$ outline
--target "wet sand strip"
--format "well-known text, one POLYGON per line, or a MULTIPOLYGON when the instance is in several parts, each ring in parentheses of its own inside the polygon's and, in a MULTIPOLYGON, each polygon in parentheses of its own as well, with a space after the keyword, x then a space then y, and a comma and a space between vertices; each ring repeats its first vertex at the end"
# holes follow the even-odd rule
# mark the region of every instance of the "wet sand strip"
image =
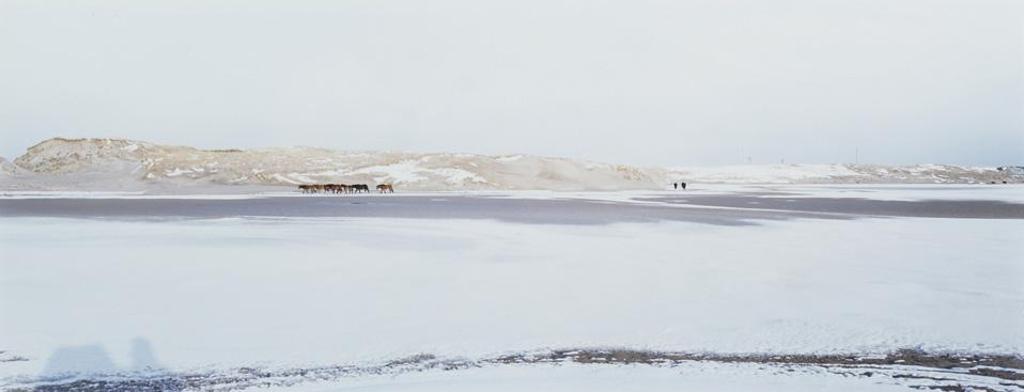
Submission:
POLYGON ((811 213, 828 213, 873 216, 945 218, 974 219, 1024 219, 1024 204, 1013 203, 991 200, 927 200, 915 201, 881 200, 857 198, 845 198, 787 197, 775 195, 771 197, 767 195, 746 194, 742 195, 706 195, 650 197, 635 198, 639 201, 643 201, 692 206, 739 208, 811 213))
POLYGON ((523 199, 476 196, 447 196, 443 197, 417 196, 392 197, 386 196, 340 197, 279 197, 223 200, 207 199, 0 199, 0 217, 45 217, 99 219, 204 219, 252 217, 308 218, 323 217, 345 218, 488 219, 510 222, 544 224, 606 224, 624 222, 682 221, 720 225, 751 225, 760 220, 817 219, 851 219, 861 217, 916 217, 972 219, 1024 219, 1024 205, 997 201, 950 200, 898 201, 845 198, 786 198, 751 195, 681 195, 636 198, 640 203, 577 199, 523 199))
POLYGON ((447 196, 442 198, 425 196, 396 197, 380 196, 360 197, 279 197, 229 200, 191 199, 0 199, 0 217, 44 217, 100 219, 205 219, 249 217, 311 218, 316 217, 357 218, 377 217, 423 219, 489 219, 509 222, 543 224, 605 224, 626 222, 684 221, 720 225, 753 225, 758 220, 779 220, 799 218, 846 219, 851 218, 835 214, 788 211, 764 211, 714 208, 680 208, 668 205, 571 199, 523 199, 465 196, 447 196))

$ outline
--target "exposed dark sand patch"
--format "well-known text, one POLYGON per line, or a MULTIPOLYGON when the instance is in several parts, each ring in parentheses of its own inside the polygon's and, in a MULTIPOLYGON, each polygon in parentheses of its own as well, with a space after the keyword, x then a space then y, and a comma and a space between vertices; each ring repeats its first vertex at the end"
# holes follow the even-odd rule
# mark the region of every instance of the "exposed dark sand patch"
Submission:
POLYGON ((644 365, 670 367, 699 362, 762 364, 780 374, 794 372, 814 372, 846 377, 876 377, 913 388, 951 391, 994 390, 1016 391, 1024 389, 1024 385, 1015 382, 1024 373, 1024 358, 1017 356, 998 356, 975 354, 931 354, 914 350, 903 350, 881 357, 865 357, 854 355, 742 355, 648 351, 621 349, 568 349, 531 353, 515 354, 480 360, 443 359, 427 353, 368 366, 331 366, 277 370, 248 367, 217 371, 190 373, 167 373, 147 376, 130 374, 100 375, 89 378, 54 378, 35 380, 7 390, 44 392, 69 391, 91 392, 106 391, 166 391, 211 390, 227 391, 261 387, 288 386, 304 383, 377 375, 398 375, 411 372, 432 371, 454 371, 485 366, 529 365, 571 363, 590 365, 644 365))
POLYGON ((799 354, 782 355, 775 354, 740 355, 708 353, 667 352, 621 349, 584 349, 580 350, 567 349, 553 351, 540 355, 521 354, 499 357, 493 361, 502 362, 519 362, 529 358, 528 362, 535 362, 547 360, 570 360, 581 363, 641 363, 650 364, 663 362, 696 361, 803 364, 840 366, 845 365, 892 365, 919 366, 942 369, 967 368, 978 366, 988 366, 1024 370, 1024 357, 1004 355, 952 354, 932 354, 922 351, 909 349, 899 350, 884 356, 868 356, 852 354, 833 355, 799 354))
POLYGON ((436 370, 449 371, 479 367, 480 363, 456 359, 440 359, 428 353, 390 361, 377 365, 360 366, 348 365, 271 370, 255 367, 247 367, 216 371, 185 373, 167 373, 148 375, 137 375, 128 373, 95 375, 85 378, 70 376, 65 378, 55 377, 38 380, 8 389, 7 392, 103 392, 112 391, 123 392, 146 391, 230 391, 268 387, 280 387, 320 381, 328 381, 365 376, 389 375, 436 370))
POLYGON ((0 363, 7 362, 17 362, 28 361, 28 358, 22 356, 9 353, 5 350, 0 350, 0 363))

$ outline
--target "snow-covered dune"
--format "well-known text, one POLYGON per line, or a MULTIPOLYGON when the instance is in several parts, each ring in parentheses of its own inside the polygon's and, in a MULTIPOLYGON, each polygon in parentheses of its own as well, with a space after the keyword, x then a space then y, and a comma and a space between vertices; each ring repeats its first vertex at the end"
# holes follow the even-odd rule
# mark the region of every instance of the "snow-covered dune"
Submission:
POLYGON ((49 189, 74 190, 78 189, 133 190, 204 185, 278 186, 311 183, 391 183, 404 190, 615 190, 662 189, 677 181, 693 183, 762 183, 785 184, 858 183, 1024 183, 1024 170, 1019 167, 985 168, 944 165, 891 166, 835 164, 747 165, 738 166, 657 168, 602 163, 562 158, 521 155, 490 156, 477 154, 337 151, 311 147, 295 147, 246 150, 205 150, 184 146, 161 145, 139 141, 112 139, 76 139, 52 138, 31 147, 12 164, 4 160, 0 189, 44 190, 49 189))
POLYGON ((710 167, 685 167, 669 168, 667 176, 671 179, 700 183, 739 184, 885 184, 948 184, 1001 183, 1005 180, 1009 183, 1024 183, 1024 170, 1019 167, 967 167, 951 165, 922 164, 918 165, 896 166, 857 164, 779 164, 777 165, 741 165, 710 167))
POLYGON ((20 171, 18 167, 4 157, 0 157, 0 176, 7 176, 14 175, 20 171))
POLYGON ((14 161, 17 165, 39 174, 56 175, 73 179, 81 174, 106 173, 117 176, 127 176, 146 183, 195 183, 245 185, 291 185, 307 183, 391 183, 404 189, 423 190, 487 190, 496 189, 607 190, 659 188, 661 180, 635 167, 557 158, 520 155, 506 156, 490 156, 471 154, 385 152, 346 152, 308 147, 297 147, 250 150, 205 150, 180 146, 168 146, 136 141, 109 139, 73 139, 54 138, 35 145, 14 161))

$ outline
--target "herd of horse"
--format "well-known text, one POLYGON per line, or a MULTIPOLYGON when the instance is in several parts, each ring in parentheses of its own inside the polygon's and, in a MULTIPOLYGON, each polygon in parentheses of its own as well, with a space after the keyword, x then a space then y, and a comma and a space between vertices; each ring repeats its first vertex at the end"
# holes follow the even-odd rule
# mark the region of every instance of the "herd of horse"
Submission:
MULTIPOLYGON (((302 193, 363 193, 361 192, 369 193, 370 189, 368 185, 364 184, 354 184, 350 185, 344 184, 306 184, 297 186, 302 193)), ((393 193, 394 191, 392 184, 381 184, 376 186, 377 191, 380 193, 393 193)))

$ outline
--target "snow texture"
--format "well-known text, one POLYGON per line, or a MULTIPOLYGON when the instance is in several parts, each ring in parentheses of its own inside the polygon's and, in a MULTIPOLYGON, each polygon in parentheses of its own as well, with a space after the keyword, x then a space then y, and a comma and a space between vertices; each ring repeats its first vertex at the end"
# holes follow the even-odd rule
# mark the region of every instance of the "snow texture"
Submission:
POLYGON ((132 368, 140 339, 162 369, 181 370, 263 365, 272 367, 359 363, 425 353, 468 358, 557 347, 625 347, 677 351, 735 353, 881 353, 908 347, 928 350, 1014 354, 1024 352, 1024 294, 1020 220, 944 219, 779 220, 752 226, 716 226, 692 223, 638 223, 586 226, 465 221, 384 219, 288 219, 266 218, 146 222, 26 218, 5 218, 0 229, 2 247, 0 299, 2 350, 29 359, 0 364, 0 378, 132 368))

